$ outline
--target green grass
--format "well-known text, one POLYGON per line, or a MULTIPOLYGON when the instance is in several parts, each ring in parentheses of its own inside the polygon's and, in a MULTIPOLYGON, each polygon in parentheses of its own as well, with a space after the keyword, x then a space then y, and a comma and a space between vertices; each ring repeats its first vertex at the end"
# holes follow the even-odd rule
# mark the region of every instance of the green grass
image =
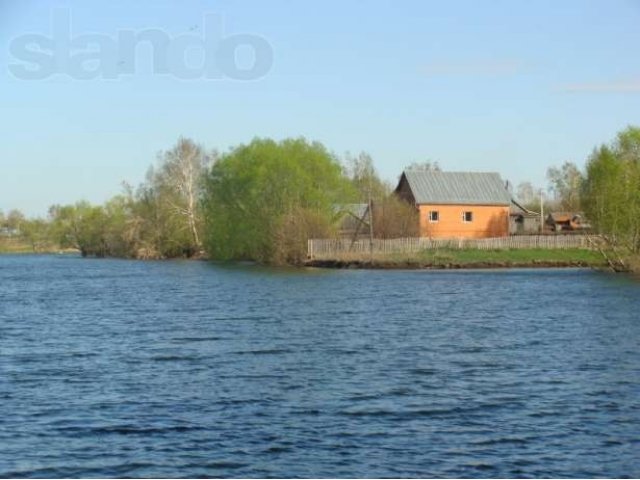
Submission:
POLYGON ((0 253, 26 253, 34 251, 31 246, 17 239, 11 238, 0 238, 0 253))
POLYGON ((524 249, 502 250, 490 250, 486 251, 473 249, 461 250, 443 249, 425 251, 411 255, 397 255, 389 256, 388 260, 395 261, 413 262, 436 265, 469 265, 490 263, 495 264, 512 264, 523 265, 528 264, 535 265, 541 263, 579 263, 596 267, 604 266, 605 262, 602 256, 596 251, 581 249, 569 249, 565 250, 555 249, 524 249))
POLYGON ((40 247, 37 252, 34 252, 33 246, 29 243, 19 238, 5 237, 0 237, 0 254, 13 254, 36 253, 56 253, 60 251, 60 248, 56 246, 48 245, 40 247))

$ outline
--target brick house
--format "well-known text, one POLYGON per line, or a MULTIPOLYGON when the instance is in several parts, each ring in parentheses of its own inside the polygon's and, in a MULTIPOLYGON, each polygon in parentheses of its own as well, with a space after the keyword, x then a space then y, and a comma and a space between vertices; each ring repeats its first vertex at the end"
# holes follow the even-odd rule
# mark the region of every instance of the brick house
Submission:
POLYGON ((480 238, 503 237, 509 235, 509 223, 511 196, 498 173, 472 172, 452 172, 412 170, 405 170, 394 193, 417 208, 420 237, 439 238, 480 238))

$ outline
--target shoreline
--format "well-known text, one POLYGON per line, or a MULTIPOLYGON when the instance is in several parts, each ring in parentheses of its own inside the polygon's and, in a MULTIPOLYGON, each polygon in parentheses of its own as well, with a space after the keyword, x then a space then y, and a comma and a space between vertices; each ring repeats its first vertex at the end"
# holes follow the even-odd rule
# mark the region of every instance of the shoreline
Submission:
MULTIPOLYGON (((446 257, 434 258, 383 258, 365 259, 361 257, 346 259, 308 259, 300 263, 287 265, 296 268, 381 270, 481 270, 530 269, 568 269, 574 268, 603 270, 612 270, 603 258, 594 259, 556 258, 541 259, 477 258, 470 259, 446 257)), ((12 252, 0 251, 0 256, 39 255, 52 255, 57 256, 80 255, 79 251, 69 250, 26 252, 12 252)), ((129 258, 125 260, 142 261, 214 261, 201 255, 188 258, 142 259, 129 258)))
POLYGON ((520 262, 500 261, 456 262, 432 262, 376 260, 371 261, 363 260, 315 260, 306 260, 303 266, 311 268, 336 269, 360 269, 383 270, 451 270, 474 269, 512 269, 535 268, 545 269, 552 268, 579 268, 606 269, 606 264, 581 261, 557 261, 537 260, 520 262))

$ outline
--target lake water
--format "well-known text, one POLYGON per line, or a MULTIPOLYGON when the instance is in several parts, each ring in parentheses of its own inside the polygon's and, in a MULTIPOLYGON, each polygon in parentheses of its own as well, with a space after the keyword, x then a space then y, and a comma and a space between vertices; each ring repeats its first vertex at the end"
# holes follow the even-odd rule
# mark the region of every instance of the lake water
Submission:
POLYGON ((249 266, 218 266, 204 262, 146 262, 84 259, 66 256, 0 256, 0 477, 452 477, 640 477, 640 283, 624 276, 581 270, 443 271, 312 271, 278 270, 249 266))

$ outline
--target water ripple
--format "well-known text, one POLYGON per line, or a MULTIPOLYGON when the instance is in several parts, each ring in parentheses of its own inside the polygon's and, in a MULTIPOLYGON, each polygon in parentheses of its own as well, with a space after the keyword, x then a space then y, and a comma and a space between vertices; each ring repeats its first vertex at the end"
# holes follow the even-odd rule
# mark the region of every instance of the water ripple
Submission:
POLYGON ((217 266, 202 262, 143 262, 84 260, 69 257, 17 256, 0 259, 0 477, 210 478, 215 477, 639 477, 640 385, 640 284, 623 277, 588 271, 406 272, 273 270, 254 266, 217 266))

